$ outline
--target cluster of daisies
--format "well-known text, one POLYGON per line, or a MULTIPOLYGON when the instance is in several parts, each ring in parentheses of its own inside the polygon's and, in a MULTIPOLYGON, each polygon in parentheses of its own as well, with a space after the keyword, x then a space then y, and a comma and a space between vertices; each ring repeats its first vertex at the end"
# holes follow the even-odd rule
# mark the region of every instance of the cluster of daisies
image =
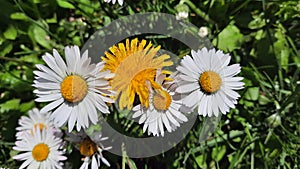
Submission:
POLYGON ((29 117, 22 117, 19 122, 16 145, 14 149, 23 152, 13 158, 26 161, 19 168, 62 168, 62 161, 66 160, 64 145, 68 142, 73 143, 83 157, 83 163, 80 169, 88 169, 89 165, 94 169, 100 167, 100 161, 110 167, 109 162, 103 157, 102 152, 111 148, 102 146, 101 142, 108 138, 99 136, 92 139, 83 131, 92 125, 98 123, 99 113, 110 114, 109 105, 114 104, 121 110, 126 109, 133 111, 133 118, 139 118, 139 123, 143 125, 143 133, 147 131, 148 135, 164 136, 165 131, 172 132, 184 122, 188 121, 187 114, 195 112, 203 116, 219 116, 220 113, 225 114, 232 108, 234 108, 240 95, 234 90, 243 89, 242 77, 234 77, 240 72, 241 68, 238 64, 229 65, 231 57, 219 50, 203 48, 197 51, 191 50, 191 56, 187 55, 180 62, 175 71, 171 71, 171 66, 174 64, 169 55, 165 54, 159 55, 160 46, 154 47, 151 42, 135 39, 127 40, 123 43, 119 43, 109 48, 99 63, 92 63, 87 50, 81 55, 78 46, 65 47, 65 61, 54 48, 53 55, 47 53, 42 57, 46 65, 36 65, 38 70, 34 71, 35 77, 34 83, 36 98, 35 102, 44 102, 48 103, 40 110, 36 109, 29 111, 29 117))

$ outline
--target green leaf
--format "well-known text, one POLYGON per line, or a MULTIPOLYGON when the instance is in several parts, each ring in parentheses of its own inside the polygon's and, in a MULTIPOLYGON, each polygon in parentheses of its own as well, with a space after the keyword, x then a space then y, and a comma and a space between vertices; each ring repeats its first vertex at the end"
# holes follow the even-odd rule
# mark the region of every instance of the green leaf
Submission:
POLYGON ((6 41, 2 44, 1 43, 0 50, 0 55, 3 56, 4 56, 12 51, 13 47, 13 46, 12 42, 6 41))
POLYGON ((27 112, 33 108, 35 107, 35 102, 33 101, 29 101, 31 102, 22 103, 20 106, 20 111, 23 112, 27 112))
POLYGON ((202 154, 198 156, 195 158, 195 160, 197 164, 200 168, 207 168, 207 165, 205 159, 205 155, 202 154))
POLYGON ((27 18, 26 14, 19 12, 14 12, 16 13, 12 13, 10 16, 11 19, 16 20, 22 20, 27 21, 28 20, 28 16, 27 18))
POLYGON ((218 38, 213 40, 213 45, 216 46, 220 49, 226 52, 230 52, 234 50, 235 49, 239 49, 243 41, 243 34, 241 34, 239 28, 232 24, 230 25, 229 25, 223 30, 222 31, 217 37, 218 38))
POLYGON ((259 104, 264 105, 268 104, 268 102, 269 104, 271 100, 265 96, 263 95, 259 95, 259 99, 258 97, 259 104))
POLYGON ((256 101, 259 97, 259 87, 250 87, 252 88, 248 88, 247 92, 245 93, 245 97, 246 99, 256 101))
POLYGON ((39 26, 35 24, 34 24, 29 27, 29 29, 28 34, 30 38, 31 38, 33 42, 36 42, 42 46, 48 49, 51 49, 50 40, 47 38, 49 37, 47 33, 44 29, 39 26))
POLYGON ((75 7, 70 3, 64 0, 56 0, 57 3, 60 7, 70 9, 75 9, 75 7))
POLYGON ((15 40, 17 36, 17 32, 16 28, 12 25, 10 25, 6 31, 4 33, 4 37, 7 39, 11 40, 15 40))
POLYGON ((217 162, 221 160, 224 156, 226 152, 226 146, 222 146, 218 147, 214 147, 212 151, 212 159, 216 161, 217 162))
POLYGON ((265 22, 263 17, 263 13, 259 14, 261 15, 254 15, 253 18, 254 18, 248 25, 249 28, 252 29, 258 29, 263 27, 264 25, 265 27, 265 22))
POLYGON ((10 100, 5 102, 6 103, 0 104, 0 113, 3 113, 11 110, 15 110, 19 109, 20 99, 14 99, 10 100))
POLYGON ((278 61, 280 62, 281 67, 287 71, 288 69, 289 58, 290 54, 290 50, 287 42, 285 36, 285 30, 282 25, 279 25, 279 30, 278 28, 275 34, 275 38, 276 36, 277 40, 274 44, 274 52, 278 61))

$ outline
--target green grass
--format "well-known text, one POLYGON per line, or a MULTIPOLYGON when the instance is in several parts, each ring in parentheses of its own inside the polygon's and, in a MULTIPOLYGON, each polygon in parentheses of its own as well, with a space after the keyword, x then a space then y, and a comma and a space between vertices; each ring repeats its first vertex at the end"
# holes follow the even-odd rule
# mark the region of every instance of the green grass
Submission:
MULTIPOLYGON (((248 168, 252 169, 259 168, 298 169, 300 164, 300 70, 300 3, 292 0, 283 1, 221 0, 205 0, 201 1, 193 0, 171 1, 153 0, 126 0, 123 6, 107 4, 100 0, 87 1, 83 0, 59 0, 53 1, 42 0, 12 1, 0 1, 0 140, 0 167, 17 168, 22 164, 10 158, 18 152, 11 150, 15 140, 14 136, 18 118, 34 107, 42 108, 43 104, 34 103, 35 97, 32 92, 33 71, 36 64, 43 63, 40 56, 56 47, 61 53, 64 46, 74 44, 82 47, 94 32, 118 18, 136 13, 157 12, 176 14, 178 10, 184 9, 189 11, 188 21, 198 27, 206 26, 209 30, 208 38, 216 48, 229 52, 232 56, 232 63, 240 63, 242 67, 241 75, 245 78, 245 89, 240 91, 241 97, 236 109, 232 109, 226 116, 222 116, 218 129, 211 135, 207 141, 199 143, 200 131, 203 119, 199 117, 193 128, 182 142, 169 151, 155 157, 139 159, 131 159, 127 157, 125 150, 123 158, 107 152, 103 154, 112 165, 112 168, 145 168, 149 169, 164 168, 220 168, 225 169, 248 168)), ((130 122, 120 115, 110 115, 109 120, 114 121, 115 128, 124 129, 127 134, 133 136, 140 135, 141 131, 138 124, 130 122)), ((181 56, 190 52, 182 43, 175 50, 171 38, 158 38, 153 40, 166 49, 181 56)), ((67 164, 79 169, 79 161, 80 157, 77 150, 69 148, 67 152, 68 159, 67 164)))

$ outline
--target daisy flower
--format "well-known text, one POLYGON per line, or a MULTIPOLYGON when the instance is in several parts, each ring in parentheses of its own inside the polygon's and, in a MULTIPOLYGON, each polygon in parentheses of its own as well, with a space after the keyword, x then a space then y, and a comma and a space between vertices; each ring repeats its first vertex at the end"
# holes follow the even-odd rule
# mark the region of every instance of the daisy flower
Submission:
POLYGON ((89 123, 96 124, 98 120, 97 109, 103 113, 110 113, 105 102, 114 103, 113 99, 109 98, 114 95, 109 89, 111 88, 107 79, 114 76, 108 71, 104 71, 100 72, 104 66, 104 61, 97 64, 90 64, 91 60, 88 56, 88 51, 85 51, 81 57, 78 46, 72 46, 70 47, 65 47, 66 64, 59 54, 54 48, 53 52, 53 56, 47 53, 43 56, 43 59, 49 67, 40 64, 35 66, 40 70, 34 71, 35 77, 34 84, 33 86, 37 88, 34 92, 37 96, 36 102, 51 102, 42 109, 41 112, 46 112, 55 109, 50 115, 50 118, 54 120, 54 123, 60 127, 67 123, 69 131, 73 129, 76 122, 76 127, 78 131, 82 128, 81 127, 85 128, 89 127, 89 123))
POLYGON ((188 12, 182 11, 184 12, 180 12, 176 14, 176 19, 178 20, 182 20, 188 18, 189 14, 188 12))
POLYGON ((13 147, 13 149, 19 151, 24 152, 13 157, 14 159, 24 161, 20 168, 21 169, 26 167, 30 169, 62 169, 62 163, 59 161, 63 161, 67 159, 63 154, 63 151, 59 150, 62 143, 61 139, 55 137, 49 129, 44 129, 40 130, 39 125, 34 131, 33 129, 33 134, 27 133, 23 139, 15 142, 16 146, 13 147))
POLYGON ((101 58, 106 62, 103 70, 109 70, 114 73, 115 73, 115 77, 111 81, 112 89, 117 93, 115 98, 119 98, 119 107, 121 110, 125 107, 131 109, 134 101, 136 93, 139 97, 141 104, 147 107, 149 106, 149 91, 145 81, 149 81, 152 87, 157 89, 162 87, 154 81, 156 72, 156 70, 160 69, 166 66, 170 66, 174 63, 171 61, 165 61, 171 57, 165 54, 156 57, 157 52, 160 48, 160 46, 153 48, 151 42, 147 45, 146 39, 139 42, 137 38, 130 42, 126 38, 126 44, 120 43, 117 45, 109 48, 110 52, 105 52, 106 57, 101 58))
POLYGON ((150 106, 147 108, 141 105, 138 105, 133 108, 134 113, 133 118, 140 117, 139 124, 144 123, 143 132, 145 132, 148 128, 148 135, 152 134, 155 136, 160 136, 158 135, 164 136, 164 126, 169 133, 173 131, 181 125, 179 124, 188 120, 184 114, 180 112, 180 108, 182 107, 182 103, 180 99, 174 99, 179 96, 175 95, 176 84, 172 81, 166 81, 166 76, 158 71, 156 78, 156 82, 164 87, 160 89, 156 89, 152 90, 149 86, 150 93, 149 102, 150 106))
MULTIPOLYGON (((116 0, 104 0, 104 2, 108 3, 112 2, 112 4, 115 4, 116 2, 116 0)), ((124 0, 117 0, 120 6, 121 5, 122 7, 124 0)))
POLYGON ((18 131, 16 134, 17 139, 21 139, 24 137, 25 133, 30 133, 38 127, 40 128, 40 130, 49 128, 50 129, 54 132, 52 133, 59 133, 59 129, 56 129, 53 124, 51 120, 50 122, 49 114, 47 112, 41 113, 36 107, 28 112, 29 116, 30 117, 24 116, 22 116, 19 120, 19 122, 18 122, 20 126, 15 129, 18 131))
POLYGON ((206 37, 207 36, 209 32, 208 33, 208 28, 204 26, 203 26, 199 28, 198 35, 203 38, 204 37, 206 37))
POLYGON ((91 164, 91 169, 97 169, 101 166, 100 163, 100 159, 106 166, 110 167, 110 165, 108 161, 103 157, 102 152, 110 149, 113 147, 107 147, 105 148, 100 142, 108 139, 108 137, 103 137, 100 135, 98 135, 97 141, 94 141, 89 137, 82 131, 79 131, 81 132, 75 134, 73 133, 67 133, 68 137, 67 136, 67 140, 71 142, 79 145, 78 148, 81 155, 85 157, 81 160, 83 160, 83 164, 81 165, 80 169, 88 169, 90 162, 91 164))
POLYGON ((177 87, 176 92, 187 95, 183 100, 184 104, 189 107, 194 108, 198 107, 198 114, 204 116, 208 115, 209 117, 213 114, 217 117, 220 111, 222 114, 226 114, 230 108, 234 108, 237 103, 237 99, 241 96, 234 90, 243 89, 244 83, 240 81, 244 78, 240 77, 233 77, 241 71, 241 68, 239 64, 234 64, 228 67, 231 57, 229 54, 224 54, 221 50, 216 51, 215 49, 207 50, 205 47, 201 50, 195 51, 191 51, 191 56, 188 55, 183 58, 180 65, 176 68, 180 73, 177 78, 181 81, 178 88, 177 87))

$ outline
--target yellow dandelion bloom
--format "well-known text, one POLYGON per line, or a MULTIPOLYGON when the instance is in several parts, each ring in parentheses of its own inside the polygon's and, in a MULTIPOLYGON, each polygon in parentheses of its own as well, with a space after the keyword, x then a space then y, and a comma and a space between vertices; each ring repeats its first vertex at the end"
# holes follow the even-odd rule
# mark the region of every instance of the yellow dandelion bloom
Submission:
MULTIPOLYGON (((115 77, 111 81, 112 89, 117 92, 116 98, 120 97, 119 98, 119 108, 122 109, 126 107, 131 110, 135 97, 136 93, 139 97, 141 104, 147 107, 149 106, 149 90, 146 84, 147 81, 149 81, 151 86, 155 89, 159 89, 162 87, 157 83, 155 81, 155 77, 157 69, 161 69, 166 66, 170 66, 174 63, 169 60, 170 56, 166 54, 160 56, 156 56, 160 46, 154 48, 151 42, 147 43, 146 39, 139 42, 137 38, 130 41, 126 38, 126 44, 120 43, 116 45, 109 48, 109 52, 105 52, 106 57, 102 57, 102 59, 105 63, 104 70, 109 70, 114 73, 115 73, 115 77)), ((168 71, 164 71, 162 72, 168 73, 168 71)))

